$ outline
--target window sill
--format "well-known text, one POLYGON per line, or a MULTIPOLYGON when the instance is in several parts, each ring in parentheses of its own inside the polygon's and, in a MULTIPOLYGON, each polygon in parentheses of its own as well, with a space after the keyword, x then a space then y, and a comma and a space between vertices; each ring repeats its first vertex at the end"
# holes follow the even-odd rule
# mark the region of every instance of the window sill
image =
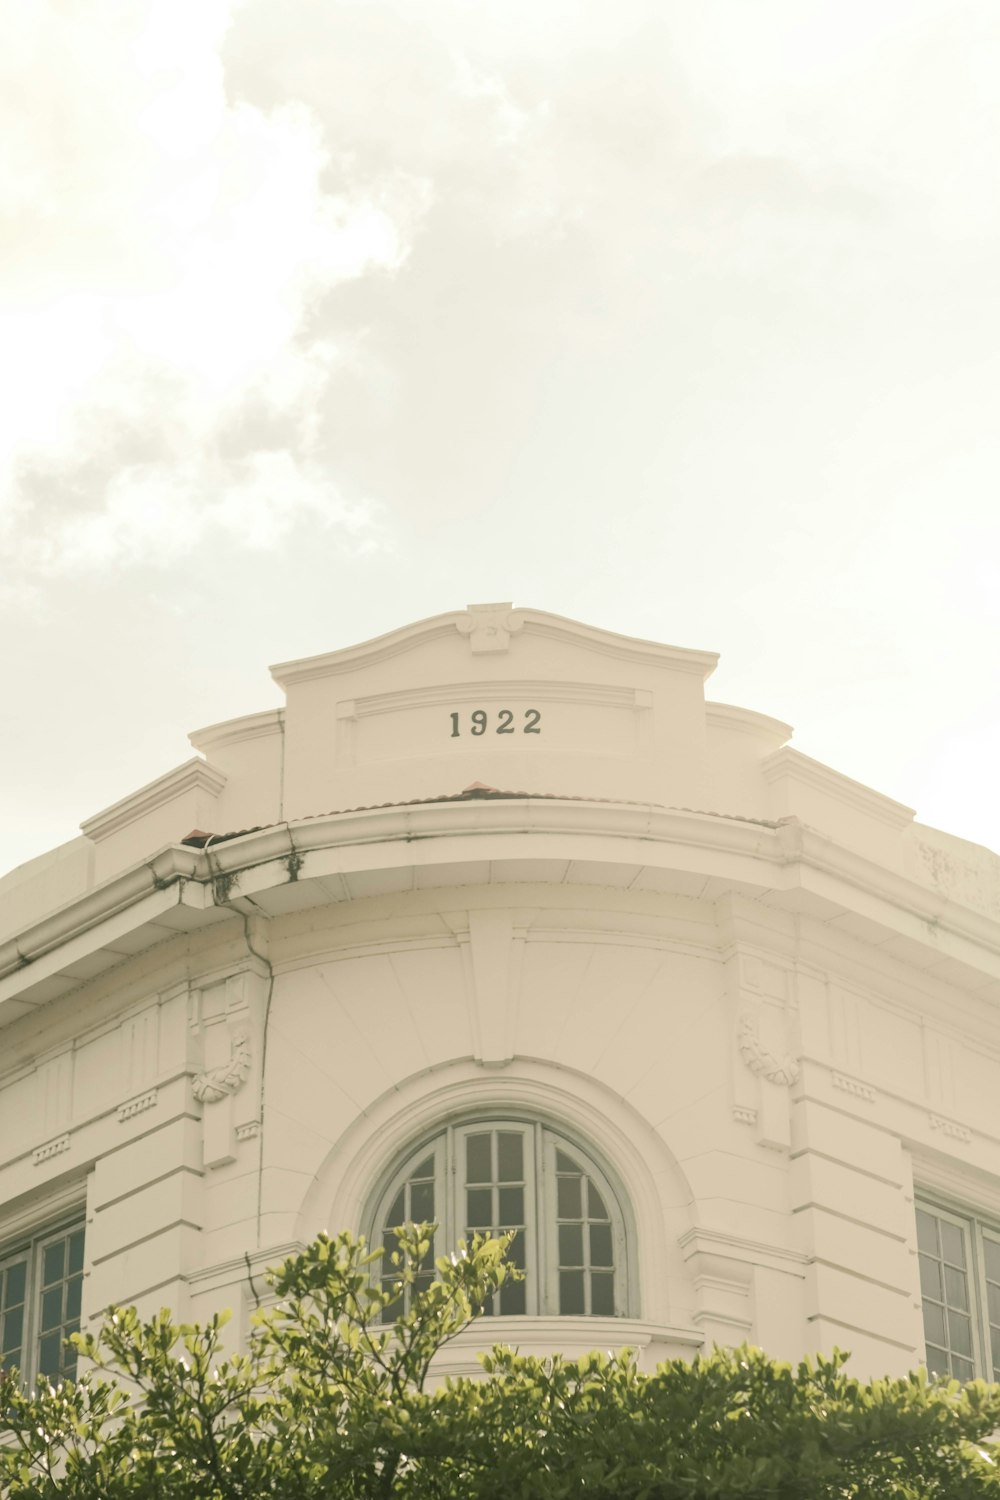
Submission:
POLYGON ((543 1316, 480 1317, 440 1353, 434 1362, 434 1373, 443 1376, 481 1373, 481 1365, 476 1356, 497 1344, 508 1345, 520 1354, 544 1357, 559 1352, 569 1359, 579 1358, 595 1350, 603 1353, 616 1352, 625 1346, 634 1349, 641 1367, 648 1368, 665 1359, 679 1357, 690 1358, 704 1347, 704 1335, 694 1328, 657 1324, 638 1319, 547 1315, 543 1316))

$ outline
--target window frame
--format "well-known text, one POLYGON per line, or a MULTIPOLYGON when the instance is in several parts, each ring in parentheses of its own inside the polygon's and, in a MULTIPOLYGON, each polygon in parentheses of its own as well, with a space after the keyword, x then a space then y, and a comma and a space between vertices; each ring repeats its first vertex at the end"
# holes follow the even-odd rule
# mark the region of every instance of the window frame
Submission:
MULTIPOLYGON (((914 1210, 928 1213, 958 1229, 965 1245, 973 1372, 970 1378, 958 1373, 951 1375, 952 1356, 957 1352, 948 1347, 949 1369, 943 1373, 958 1379, 982 1378, 988 1381, 1000 1380, 1000 1322, 991 1325, 989 1305, 989 1286, 992 1280, 987 1273, 985 1243, 990 1242, 1000 1248, 1000 1223, 967 1207, 918 1190, 914 1195, 914 1210), (991 1326, 998 1328, 995 1346, 991 1326)), ((924 1338, 924 1359, 927 1364, 927 1346, 942 1347, 936 1341, 927 1339, 924 1293, 919 1274, 921 1247, 917 1238, 918 1282, 924 1338)))
MULTIPOLYGON (((45 1220, 0 1243, 0 1299, 4 1294, 6 1276, 10 1269, 20 1264, 26 1265, 21 1340, 21 1363, 17 1366, 21 1382, 28 1387, 34 1386, 41 1373, 41 1340, 46 1331, 42 1326, 43 1294, 47 1290, 44 1280, 44 1259, 46 1250, 60 1240, 68 1241, 77 1231, 84 1235, 80 1270, 71 1272, 65 1264, 63 1274, 51 1286, 63 1286, 62 1307, 59 1329, 74 1321, 79 1329, 83 1323, 82 1290, 86 1275, 86 1214, 79 1210, 61 1215, 57 1220, 45 1220), (66 1286, 77 1277, 81 1285, 80 1308, 75 1318, 66 1316, 66 1286)), ((76 1356, 69 1356, 60 1340, 60 1367, 53 1379, 56 1384, 75 1377, 76 1356)), ((4 1338, 6 1309, 0 1304, 0 1368, 4 1368, 2 1346, 4 1338)))
POLYGON ((579 1133, 532 1111, 496 1110, 467 1112, 437 1121, 434 1127, 412 1140, 383 1172, 369 1197, 363 1232, 374 1249, 382 1243, 389 1208, 423 1156, 435 1149, 436 1232, 433 1256, 449 1253, 466 1233, 460 1198, 466 1186, 459 1157, 464 1139, 479 1132, 518 1129, 525 1137, 525 1182, 531 1187, 526 1216, 525 1257, 527 1277, 527 1305, 524 1313, 495 1314, 515 1318, 623 1318, 639 1316, 634 1258, 634 1229, 629 1200, 618 1180, 589 1141, 583 1140, 579 1133), (613 1313, 560 1313, 559 1308, 559 1270, 557 1237, 555 1152, 561 1149, 572 1158, 583 1175, 593 1180, 606 1206, 612 1231, 613 1275, 613 1313))

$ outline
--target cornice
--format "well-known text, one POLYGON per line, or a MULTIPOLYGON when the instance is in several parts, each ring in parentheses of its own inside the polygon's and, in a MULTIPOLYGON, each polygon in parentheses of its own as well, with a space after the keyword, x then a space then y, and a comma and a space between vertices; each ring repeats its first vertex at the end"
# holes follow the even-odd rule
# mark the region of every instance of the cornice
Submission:
POLYGON ((193 790, 202 790, 214 797, 221 792, 227 781, 226 774, 199 757, 193 757, 183 764, 91 817, 80 825, 82 833, 94 842, 99 842, 160 807, 193 790))
POLYGON ((582 645, 601 654, 632 662, 663 666, 695 676, 704 681, 714 672, 719 658, 718 653, 698 651, 631 637, 589 626, 573 620, 539 611, 525 610, 514 612, 523 616, 525 633, 569 644, 582 645))
POLYGON ((654 867, 677 864, 677 851, 685 851, 680 867, 780 898, 801 889, 830 904, 831 915, 856 906, 856 892, 878 903, 888 937, 903 932, 943 958, 960 955, 948 946, 957 938, 976 947, 967 957, 988 979, 1000 974, 1000 922, 947 901, 941 894, 859 856, 792 819, 773 825, 681 809, 543 798, 511 799, 407 805, 333 814, 263 828, 200 850, 171 846, 27 928, 0 947, 0 1001, 36 984, 38 960, 46 958, 45 973, 69 971, 86 955, 146 922, 154 927, 149 944, 171 934, 161 915, 173 904, 188 908, 184 922, 174 918, 172 926, 194 926, 228 917, 244 898, 266 899, 266 891, 329 872, 329 855, 343 872, 437 865, 446 885, 448 864, 474 857, 488 860, 550 858, 554 839, 568 861, 654 867), (488 838, 491 846, 471 855, 468 840, 488 838), (310 864, 325 851, 327 868, 310 864))
POLYGON ((301 682, 353 671, 391 659, 419 646, 453 634, 460 616, 458 611, 431 617, 358 644, 305 658, 274 664, 269 669, 273 680, 283 689, 301 682))
POLYGON ((752 1266, 763 1266, 801 1276, 810 1262, 810 1257, 799 1251, 748 1239, 722 1231, 693 1227, 680 1236, 678 1243, 686 1261, 696 1254, 707 1254, 717 1258, 739 1261, 752 1266))
POLYGON ((709 726, 716 726, 744 733, 766 742, 787 741, 793 734, 793 726, 758 712, 733 705, 715 702, 705 702, 706 721, 709 726))
POLYGON ((193 850, 170 845, 147 863, 136 866, 26 928, 0 945, 0 1025, 5 1024, 4 1002, 11 999, 31 1000, 27 992, 67 970, 71 975, 76 964, 99 952, 107 952, 107 968, 138 950, 131 939, 126 949, 118 950, 114 945, 123 936, 147 929, 148 947, 204 920, 215 922, 230 913, 216 909, 210 884, 197 878, 198 857, 193 850), (190 915, 179 923, 171 915, 176 907, 188 907, 190 915))
POLYGON ((926 1147, 910 1140, 908 1147, 911 1160, 914 1192, 916 1196, 941 1200, 958 1211, 968 1213, 970 1206, 990 1214, 1000 1221, 1000 1176, 926 1147))
POLYGON ((36 1190, 17 1203, 4 1205, 4 1237, 7 1244, 12 1245, 20 1238, 34 1234, 41 1225, 50 1226, 58 1220, 84 1214, 86 1209, 86 1183, 75 1173, 66 1180, 48 1183, 40 1190, 36 1190))
MULTIPOLYGON (((800 864, 824 877, 831 877, 884 904, 888 910, 896 910, 925 924, 925 930, 919 937, 931 950, 940 952, 940 934, 950 932, 1000 956, 1000 922, 951 901, 940 892, 872 861, 793 819, 782 819, 778 831, 785 851, 784 862, 790 865, 800 864)), ((887 932, 893 931, 887 922, 887 932)))
POLYGON ((310 680, 350 672, 385 661, 439 639, 452 637, 456 633, 470 640, 470 651, 476 650, 471 641, 481 611, 494 609, 503 620, 505 632, 534 636, 635 663, 666 667, 705 679, 714 671, 719 654, 685 649, 618 634, 549 613, 507 605, 469 606, 467 610, 433 616, 365 642, 324 654, 273 665, 270 670, 275 681, 283 687, 310 680))
POLYGON ((760 762, 764 780, 771 784, 787 778, 846 804, 866 816, 877 819, 896 831, 909 827, 915 816, 914 810, 834 770, 788 746, 783 746, 760 762))
POLYGON ((267 738, 281 733, 284 722, 284 709, 273 709, 216 723, 191 732, 188 736, 189 741, 197 751, 208 754, 211 750, 259 738, 267 738))

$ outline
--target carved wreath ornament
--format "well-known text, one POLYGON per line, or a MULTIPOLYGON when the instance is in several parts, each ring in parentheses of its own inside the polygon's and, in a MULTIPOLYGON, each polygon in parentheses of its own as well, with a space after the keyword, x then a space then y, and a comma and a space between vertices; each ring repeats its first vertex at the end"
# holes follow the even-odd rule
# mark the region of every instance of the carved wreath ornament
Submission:
POLYGON ((217 1102, 227 1095, 236 1093, 248 1077, 251 1065, 250 1037, 248 1032, 238 1032, 234 1035, 230 1058, 226 1063, 198 1075, 193 1082, 193 1093, 200 1102, 217 1102))
POLYGON ((740 1015, 738 1042, 740 1054, 748 1068, 773 1083, 788 1086, 794 1085, 799 1076, 799 1064, 791 1054, 779 1056, 765 1048, 761 1042, 758 1017, 748 1011, 740 1015))

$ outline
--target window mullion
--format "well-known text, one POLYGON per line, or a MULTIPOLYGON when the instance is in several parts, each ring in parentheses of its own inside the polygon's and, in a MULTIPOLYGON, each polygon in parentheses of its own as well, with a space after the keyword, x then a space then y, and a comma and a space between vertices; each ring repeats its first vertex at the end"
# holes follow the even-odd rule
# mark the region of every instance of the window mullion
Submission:
POLYGON ((976 1352, 975 1362, 977 1370, 981 1371, 985 1379, 992 1380, 992 1356, 988 1309, 988 1294, 986 1280, 986 1262, 982 1226, 978 1220, 973 1220, 971 1224, 974 1273, 970 1279, 974 1284, 970 1291, 970 1296, 974 1291, 975 1303, 973 1319, 973 1335, 976 1352))
POLYGON ((558 1310, 556 1291, 557 1279, 555 1268, 555 1194, 554 1169, 554 1147, 543 1127, 536 1125, 533 1129, 532 1154, 535 1168, 533 1188, 533 1206, 536 1223, 535 1243, 536 1251, 534 1310, 537 1314, 550 1314, 558 1310))
POLYGON ((497 1128, 492 1128, 489 1133, 490 1153, 491 1231, 495 1236, 499 1234, 500 1225, 499 1182, 500 1177, 499 1158, 499 1134, 497 1128))
POLYGON ((444 1191, 442 1195, 443 1211, 440 1218, 441 1232, 444 1237, 444 1253, 453 1253, 461 1232, 458 1227, 459 1221, 456 1205, 456 1199, 458 1194, 456 1162, 456 1135, 454 1126, 448 1125, 446 1132, 443 1155, 444 1159, 444 1191))

